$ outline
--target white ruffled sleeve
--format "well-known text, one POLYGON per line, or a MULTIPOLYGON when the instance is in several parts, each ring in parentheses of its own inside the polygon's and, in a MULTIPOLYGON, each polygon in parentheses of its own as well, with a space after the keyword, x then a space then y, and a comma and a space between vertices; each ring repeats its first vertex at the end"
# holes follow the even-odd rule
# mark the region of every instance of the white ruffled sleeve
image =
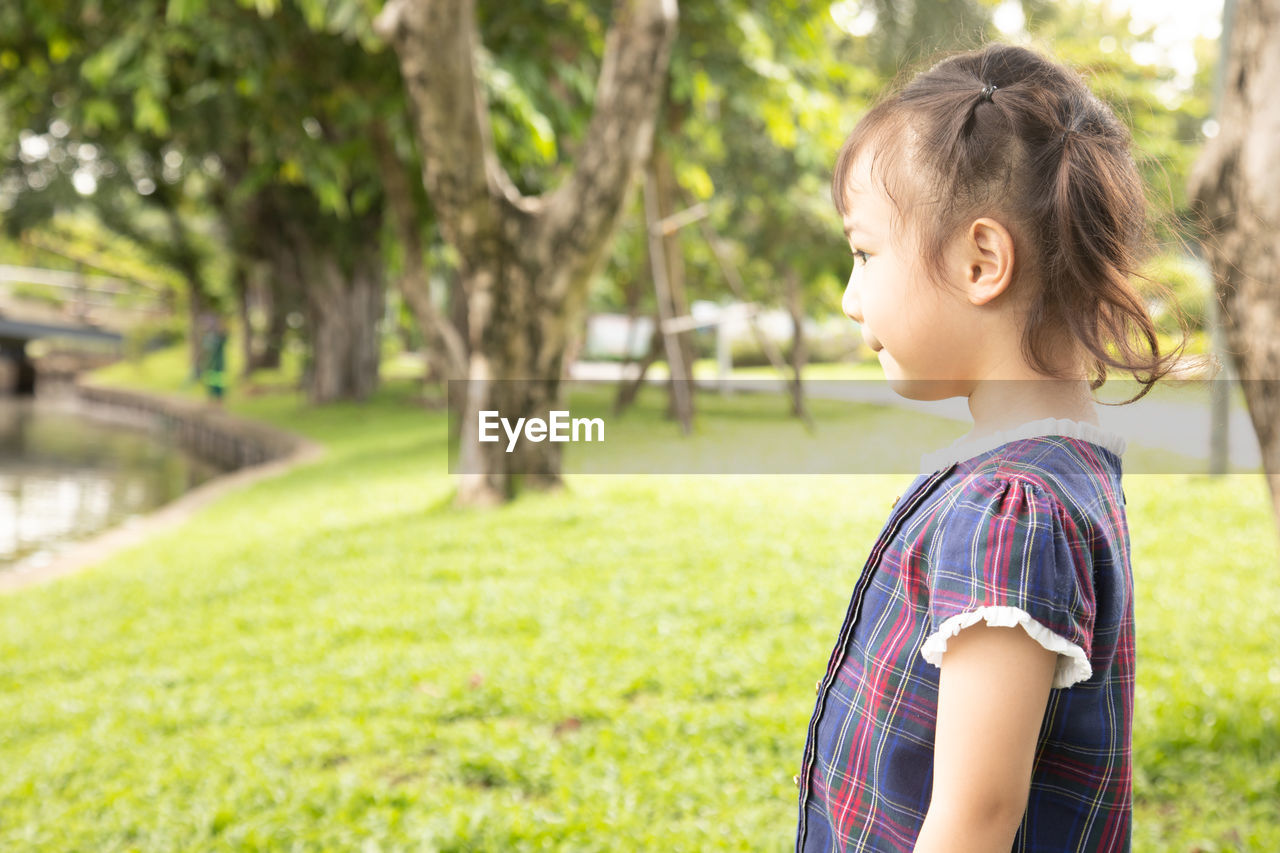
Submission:
POLYGON ((946 650, 949 638, 955 636, 963 629, 982 621, 991 626, 1010 627, 1021 625, 1031 638, 1047 650, 1058 653, 1057 664, 1051 688, 1056 689, 1069 687, 1092 676, 1092 668, 1083 649, 1038 622, 1025 611, 1017 607, 999 606, 985 606, 953 616, 945 620, 922 644, 921 653, 925 660, 934 666, 941 667, 943 654, 946 650))

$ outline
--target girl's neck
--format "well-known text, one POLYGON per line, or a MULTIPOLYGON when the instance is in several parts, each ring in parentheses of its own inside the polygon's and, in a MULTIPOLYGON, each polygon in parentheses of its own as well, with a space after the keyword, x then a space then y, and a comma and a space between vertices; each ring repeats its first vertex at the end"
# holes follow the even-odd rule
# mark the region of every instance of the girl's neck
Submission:
POLYGON ((1029 380, 988 380, 977 383, 969 396, 969 409, 975 425, 965 439, 976 438, 1004 431, 1025 423, 1046 418, 1065 419, 1099 425, 1095 404, 1087 380, 1059 380, 1046 378, 1029 380))

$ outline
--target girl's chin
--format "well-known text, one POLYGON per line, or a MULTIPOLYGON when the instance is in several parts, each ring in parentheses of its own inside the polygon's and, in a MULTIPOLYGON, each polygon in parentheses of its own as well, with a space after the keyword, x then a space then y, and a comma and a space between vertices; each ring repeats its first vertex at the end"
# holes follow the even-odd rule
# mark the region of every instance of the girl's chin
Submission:
POLYGON ((943 400, 958 396, 967 396, 962 386, 952 379, 934 379, 904 378, 897 370, 885 369, 885 378, 891 389, 901 397, 922 402, 930 402, 943 400))
POLYGON ((882 369, 883 374, 886 379, 892 379, 900 373, 898 366, 883 348, 882 349, 876 352, 877 359, 882 369))

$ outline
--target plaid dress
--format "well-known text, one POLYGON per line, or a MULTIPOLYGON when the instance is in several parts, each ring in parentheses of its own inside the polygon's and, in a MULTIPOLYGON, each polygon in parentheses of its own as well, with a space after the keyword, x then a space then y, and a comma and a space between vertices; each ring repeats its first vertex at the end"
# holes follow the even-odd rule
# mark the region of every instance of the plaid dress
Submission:
POLYGON ((1022 627, 1043 646, 1058 653, 1057 666, 1037 744, 1027 806, 1012 851, 1127 851, 1130 847, 1132 791, 1131 742, 1135 656, 1130 548, 1121 479, 1125 438, 1091 424, 1065 419, 1043 419, 925 456, 920 473, 896 502, 862 572, 818 692, 801 767, 797 851, 912 851, 930 802, 940 663, 949 637, 977 621, 1022 627))

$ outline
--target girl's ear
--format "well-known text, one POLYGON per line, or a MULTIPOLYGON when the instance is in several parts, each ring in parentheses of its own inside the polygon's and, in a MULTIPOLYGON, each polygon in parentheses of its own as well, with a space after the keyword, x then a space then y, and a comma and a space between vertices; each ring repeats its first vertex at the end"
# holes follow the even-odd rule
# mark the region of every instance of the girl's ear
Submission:
POLYGON ((1003 294, 1011 284, 1014 260, 1014 241, 1010 231, 997 221, 988 217, 983 217, 973 221, 961 235, 956 262, 960 265, 960 279, 971 303, 976 306, 985 305, 1003 294))

